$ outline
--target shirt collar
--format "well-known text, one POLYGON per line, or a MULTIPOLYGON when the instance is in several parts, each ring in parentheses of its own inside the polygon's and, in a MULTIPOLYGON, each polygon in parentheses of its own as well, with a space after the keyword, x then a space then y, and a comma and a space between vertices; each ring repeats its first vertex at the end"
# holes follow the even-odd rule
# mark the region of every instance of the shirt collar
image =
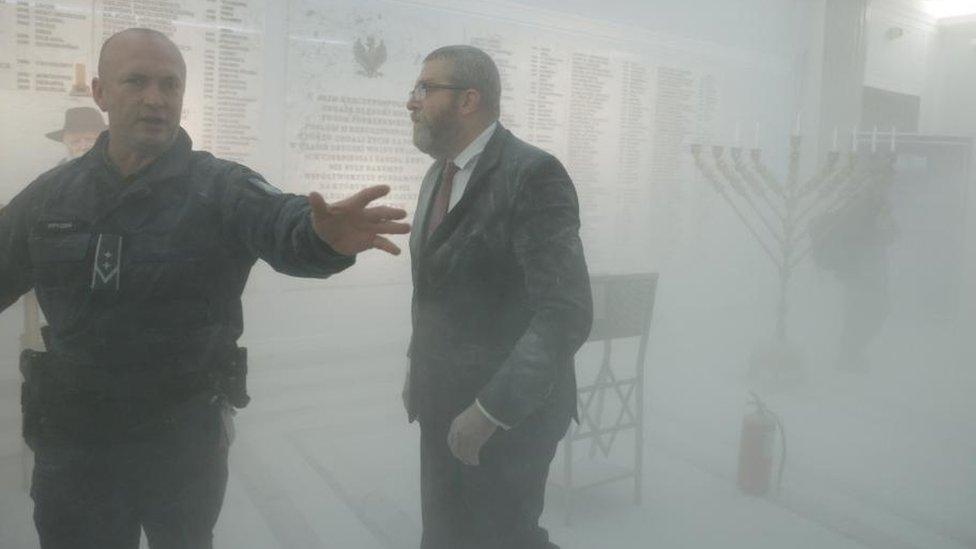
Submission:
POLYGON ((464 170, 477 159, 484 150, 498 124, 497 120, 491 124, 477 137, 460 153, 456 156, 453 162, 458 166, 459 170, 464 170))
POLYGON ((108 156, 108 149, 109 133, 107 129, 99 137, 95 145, 89 153, 97 158, 111 178, 120 182, 130 183, 138 181, 152 183, 170 178, 181 174, 187 168, 192 148, 192 141, 183 129, 179 128, 173 143, 162 155, 151 163, 135 173, 123 178, 108 156))

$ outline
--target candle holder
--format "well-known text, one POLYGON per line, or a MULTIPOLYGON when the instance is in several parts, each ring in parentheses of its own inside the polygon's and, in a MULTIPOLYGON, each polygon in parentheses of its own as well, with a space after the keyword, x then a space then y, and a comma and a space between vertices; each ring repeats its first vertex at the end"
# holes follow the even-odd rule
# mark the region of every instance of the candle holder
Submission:
MULTIPOLYGON (((896 156, 894 150, 878 152, 876 146, 868 153, 830 151, 815 174, 809 180, 801 181, 799 176, 803 138, 793 134, 790 138, 787 170, 784 179, 777 178, 765 164, 762 148, 744 149, 738 146, 691 144, 690 151, 696 166, 713 189, 732 210, 775 268, 778 275, 778 298, 776 307, 774 341, 782 360, 783 349, 791 348, 788 342, 788 319, 790 308, 790 286, 797 268, 811 254, 814 244, 810 234, 811 223, 828 213, 841 209, 868 187, 892 178, 896 156)), ((830 230, 829 223, 827 227, 817 226, 821 230, 830 230)))

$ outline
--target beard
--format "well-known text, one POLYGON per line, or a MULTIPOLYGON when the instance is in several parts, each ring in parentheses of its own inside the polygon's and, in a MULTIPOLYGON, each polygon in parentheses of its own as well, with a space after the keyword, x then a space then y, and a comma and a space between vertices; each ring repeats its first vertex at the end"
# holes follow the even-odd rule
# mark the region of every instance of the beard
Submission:
POLYGON ((419 121, 414 123, 413 128, 413 142, 417 149, 436 158, 435 149, 435 141, 432 129, 428 123, 419 121))
POLYGON ((452 109, 434 117, 429 117, 421 114, 414 119, 413 130, 413 142, 418 149, 436 159, 446 159, 451 149, 451 145, 456 142, 461 132, 460 118, 454 113, 452 109))

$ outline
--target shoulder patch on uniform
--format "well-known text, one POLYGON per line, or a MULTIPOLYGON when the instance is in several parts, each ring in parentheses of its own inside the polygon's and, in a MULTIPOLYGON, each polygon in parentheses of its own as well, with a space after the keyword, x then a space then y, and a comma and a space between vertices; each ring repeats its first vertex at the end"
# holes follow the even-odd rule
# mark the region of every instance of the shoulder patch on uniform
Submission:
POLYGON ((280 195, 284 193, 281 190, 267 182, 261 177, 256 175, 252 175, 247 178, 248 183, 265 193, 271 195, 280 195))

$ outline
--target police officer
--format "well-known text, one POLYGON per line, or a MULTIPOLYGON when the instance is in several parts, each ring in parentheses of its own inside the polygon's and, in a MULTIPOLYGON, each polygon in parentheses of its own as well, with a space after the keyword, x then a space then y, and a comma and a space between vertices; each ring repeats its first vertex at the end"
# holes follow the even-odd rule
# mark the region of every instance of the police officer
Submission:
POLYGON ((221 417, 229 404, 244 406, 244 354, 235 344, 242 331, 241 295, 250 269, 259 257, 289 275, 323 278, 353 265, 355 254, 374 247, 396 255, 400 249, 382 235, 408 233, 404 210, 368 205, 390 190, 374 186, 342 201, 327 205, 316 192, 307 197, 283 194, 246 167, 194 150, 180 123, 186 68, 178 48, 160 32, 131 28, 110 37, 103 46, 92 91, 96 102, 108 114, 109 125, 90 152, 40 176, 0 212, 0 311, 33 287, 49 324, 46 354, 27 354, 23 360, 25 435, 36 459, 31 491, 36 505, 34 517, 42 548, 137 548, 142 528, 153 548, 209 548, 226 487, 228 439, 221 417))

